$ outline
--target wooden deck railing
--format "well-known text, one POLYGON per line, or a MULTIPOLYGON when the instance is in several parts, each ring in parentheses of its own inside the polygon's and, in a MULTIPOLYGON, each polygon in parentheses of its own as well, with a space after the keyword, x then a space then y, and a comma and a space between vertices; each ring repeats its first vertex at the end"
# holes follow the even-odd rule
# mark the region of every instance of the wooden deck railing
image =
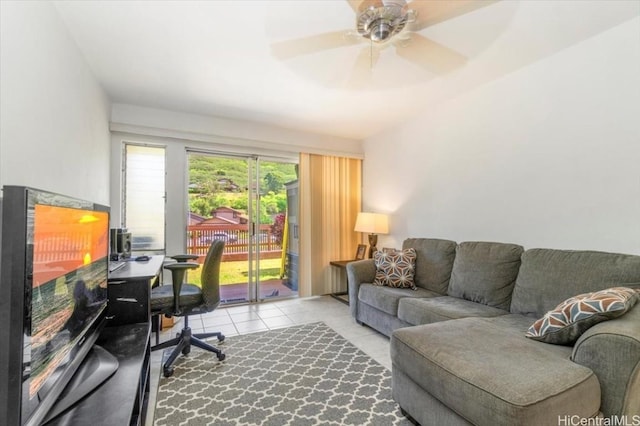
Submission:
MULTIPOLYGON (((247 225, 189 225, 187 239, 187 253, 194 254, 204 257, 211 243, 215 239, 219 239, 225 241, 225 246, 223 256, 223 260, 248 260, 248 250, 250 239, 249 229, 247 225)), ((275 235, 271 233, 271 225, 260 225, 258 233, 256 237, 259 244, 260 254, 262 258, 275 258, 281 256, 282 246, 278 241, 275 235)))

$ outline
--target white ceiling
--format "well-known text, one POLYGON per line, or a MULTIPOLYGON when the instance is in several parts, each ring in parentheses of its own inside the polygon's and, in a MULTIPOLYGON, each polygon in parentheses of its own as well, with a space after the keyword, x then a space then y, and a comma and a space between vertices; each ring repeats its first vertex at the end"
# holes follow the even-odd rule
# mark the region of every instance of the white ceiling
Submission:
POLYGON ((503 0, 422 30, 419 34, 467 57, 465 65, 446 73, 434 74, 396 55, 393 48, 383 49, 368 81, 358 86, 349 83, 357 57, 368 45, 364 42, 281 61, 272 55, 272 45, 279 42, 334 31, 350 32, 355 26, 354 12, 345 0, 250 1, 246 0, 218 1, 56 1, 55 5, 96 76, 114 103, 122 103, 259 122, 305 131, 357 139, 363 139, 401 123, 424 109, 539 60, 640 15, 640 1, 503 0))

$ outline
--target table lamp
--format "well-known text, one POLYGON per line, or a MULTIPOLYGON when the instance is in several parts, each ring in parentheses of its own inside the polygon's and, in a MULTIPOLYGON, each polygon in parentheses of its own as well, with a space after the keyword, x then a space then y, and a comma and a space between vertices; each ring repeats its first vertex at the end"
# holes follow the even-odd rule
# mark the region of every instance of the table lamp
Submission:
POLYGON ((370 247, 369 254, 369 258, 373 258, 373 254, 377 249, 376 247, 378 234, 386 234, 389 232, 388 225, 388 216, 384 214, 371 213, 367 212, 359 212, 357 218, 355 228, 356 232, 364 232, 369 233, 368 238, 370 247))

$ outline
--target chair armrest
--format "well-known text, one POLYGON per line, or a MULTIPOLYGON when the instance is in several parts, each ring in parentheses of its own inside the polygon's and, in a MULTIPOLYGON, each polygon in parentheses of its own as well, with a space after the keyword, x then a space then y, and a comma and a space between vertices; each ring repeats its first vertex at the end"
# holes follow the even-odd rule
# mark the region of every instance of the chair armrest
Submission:
POLYGON ((177 254, 179 255, 174 255, 169 257, 181 263, 189 261, 190 260, 195 260, 199 257, 198 255, 188 254, 177 254))
POLYGON ((179 262, 175 263, 171 263, 164 265, 164 268, 169 270, 173 273, 174 271, 178 271, 198 268, 200 266, 198 263, 190 262, 179 262))
POLYGON ((575 362, 591 369, 597 377, 601 386, 602 401, 600 411, 607 417, 614 415, 640 416, 640 305, 637 305, 621 317, 599 323, 587 330, 578 340, 574 346, 571 359, 575 362))
POLYGON ((181 292, 181 288, 184 281, 185 274, 188 269, 195 269, 201 266, 197 263, 185 262, 179 262, 165 265, 164 264, 164 268, 170 270, 172 275, 172 281, 174 300, 174 314, 178 315, 181 311, 179 304, 180 300, 179 296, 181 292))
POLYGON ((367 259, 363 260, 348 263, 346 267, 348 283, 348 289, 350 301, 349 305, 351 314, 355 319, 357 312, 357 305, 359 286, 363 283, 372 283, 375 277, 376 268, 373 259, 367 259))

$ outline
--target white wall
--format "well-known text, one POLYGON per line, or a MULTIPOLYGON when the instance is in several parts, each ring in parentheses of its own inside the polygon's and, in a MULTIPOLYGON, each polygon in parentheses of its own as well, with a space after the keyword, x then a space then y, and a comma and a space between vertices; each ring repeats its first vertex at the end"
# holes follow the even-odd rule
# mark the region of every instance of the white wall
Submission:
POLYGON ((0 6, 0 185, 26 185, 81 198, 109 205, 109 123, 110 104, 60 18, 54 6, 48 2, 3 2, 0 6))
POLYGON ((635 18, 540 61, 426 111, 406 124, 365 141, 364 182, 364 203, 368 210, 391 213, 391 235, 381 237, 380 246, 399 246, 406 237, 435 237, 459 241, 480 240, 520 243, 526 248, 541 247, 602 250, 640 254, 640 19, 635 18))

